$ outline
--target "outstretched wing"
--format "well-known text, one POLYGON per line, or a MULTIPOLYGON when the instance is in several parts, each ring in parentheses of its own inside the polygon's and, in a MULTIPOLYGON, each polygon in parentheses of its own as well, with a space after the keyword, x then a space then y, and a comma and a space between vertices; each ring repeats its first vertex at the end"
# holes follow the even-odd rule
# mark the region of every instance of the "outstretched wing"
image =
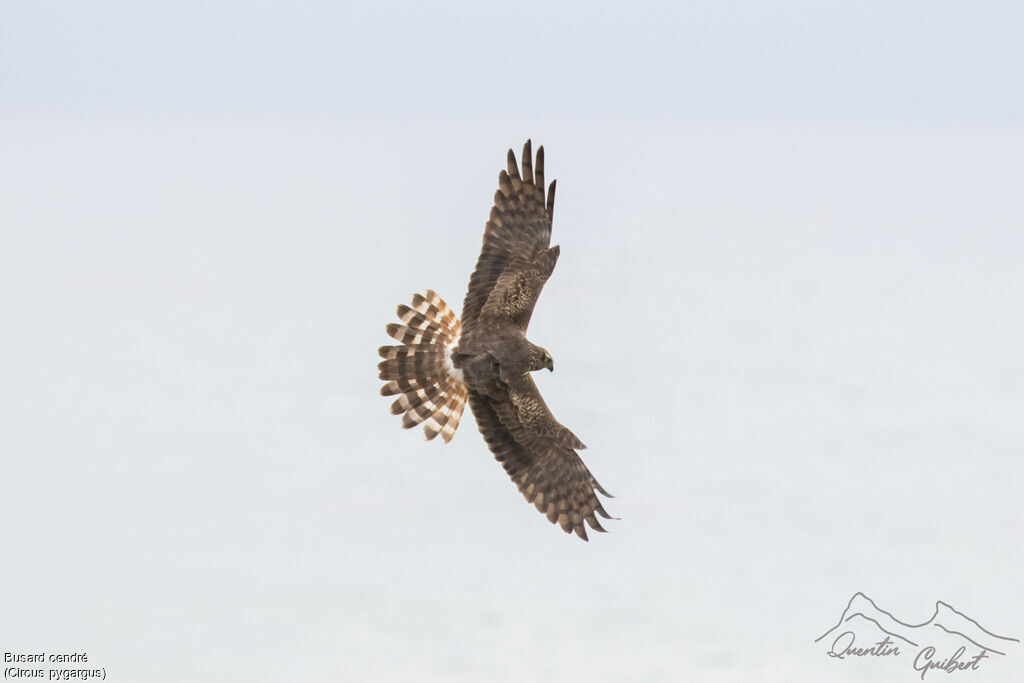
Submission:
POLYGON ((549 249, 556 182, 552 181, 546 195, 544 184, 544 152, 542 146, 538 149, 534 166, 531 140, 524 144, 521 175, 513 150, 508 151, 507 169, 499 173, 499 185, 485 230, 481 252, 475 269, 471 277, 461 316, 463 328, 469 332, 479 320, 500 319, 511 321, 526 329, 538 296, 558 257, 558 248, 549 249))
POLYGON ((585 447, 575 435, 557 421, 548 409, 531 377, 527 373, 509 384, 507 394, 489 397, 479 392, 470 391, 470 406, 488 446, 525 498, 553 523, 558 523, 566 533, 575 532, 580 538, 587 540, 586 522, 594 530, 604 532, 595 515, 609 518, 595 492, 611 497, 599 484, 575 451, 585 447))

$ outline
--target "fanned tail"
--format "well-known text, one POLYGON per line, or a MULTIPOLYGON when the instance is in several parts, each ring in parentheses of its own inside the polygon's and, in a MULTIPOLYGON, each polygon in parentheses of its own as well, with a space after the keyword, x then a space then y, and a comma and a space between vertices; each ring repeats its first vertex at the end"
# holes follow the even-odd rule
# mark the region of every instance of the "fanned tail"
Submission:
POLYGON ((391 405, 391 414, 403 414, 402 427, 408 429, 422 423, 427 441, 439 435, 447 443, 453 438, 462 416, 467 398, 467 389, 460 370, 453 366, 451 356, 460 339, 461 323, 452 309, 432 290, 428 289, 425 295, 413 294, 412 306, 398 305, 397 314, 403 324, 389 324, 385 330, 402 345, 380 347, 379 354, 384 360, 379 363, 379 378, 386 381, 380 392, 385 396, 399 396, 391 405))

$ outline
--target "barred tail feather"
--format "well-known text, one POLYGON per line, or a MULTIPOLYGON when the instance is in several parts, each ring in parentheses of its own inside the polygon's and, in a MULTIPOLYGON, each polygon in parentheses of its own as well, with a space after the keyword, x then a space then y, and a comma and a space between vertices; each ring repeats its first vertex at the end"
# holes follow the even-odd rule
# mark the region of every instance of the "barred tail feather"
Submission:
POLYGON ((427 289, 425 295, 413 294, 411 306, 398 305, 397 314, 402 324, 388 324, 386 332, 401 345, 380 347, 379 354, 384 360, 378 364, 380 378, 386 382, 380 391, 383 396, 398 396, 391 406, 391 414, 402 415, 402 426, 407 429, 422 424, 428 441, 440 435, 446 443, 452 439, 461 419, 467 399, 467 388, 462 379, 461 371, 452 366, 451 355, 460 340, 461 324, 455 312, 432 290, 427 289))

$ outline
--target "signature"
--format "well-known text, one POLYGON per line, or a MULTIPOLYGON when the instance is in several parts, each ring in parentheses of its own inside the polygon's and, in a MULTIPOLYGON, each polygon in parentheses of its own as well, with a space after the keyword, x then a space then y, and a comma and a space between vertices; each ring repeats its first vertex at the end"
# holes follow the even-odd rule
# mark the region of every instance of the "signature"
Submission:
POLYGON ((915 658, 913 665, 914 669, 921 672, 921 679, 924 680, 925 674, 932 670, 944 671, 950 673, 960 670, 978 670, 980 661, 988 657, 987 651, 983 649, 976 655, 968 660, 960 661, 960 657, 965 653, 967 647, 961 646, 950 658, 939 661, 933 661, 935 654, 935 647, 929 646, 922 649, 915 658))
POLYGON ((833 642, 831 649, 826 653, 831 657, 843 659, 849 656, 898 656, 901 652, 888 635, 869 648, 854 648, 855 636, 854 631, 846 631, 838 636, 833 642))
POLYGON ((978 671, 986 661, 993 661, 992 655, 1005 657, 1018 639, 999 635, 986 629, 977 621, 942 601, 935 602, 935 610, 930 619, 918 624, 905 622, 881 608, 865 594, 858 592, 851 598, 836 625, 817 638, 815 642, 831 642, 825 654, 832 659, 843 660, 862 658, 892 659, 908 653, 913 656, 912 667, 923 681, 929 672, 937 671, 948 673, 978 671))

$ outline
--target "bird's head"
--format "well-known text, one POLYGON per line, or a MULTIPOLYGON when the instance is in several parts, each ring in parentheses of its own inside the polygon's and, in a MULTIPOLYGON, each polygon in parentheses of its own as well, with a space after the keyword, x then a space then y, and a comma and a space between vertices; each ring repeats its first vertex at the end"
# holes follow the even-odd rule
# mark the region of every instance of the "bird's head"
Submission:
POLYGON ((549 352, 541 347, 533 345, 531 349, 529 370, 533 371, 545 368, 552 372, 554 367, 553 358, 549 352))

